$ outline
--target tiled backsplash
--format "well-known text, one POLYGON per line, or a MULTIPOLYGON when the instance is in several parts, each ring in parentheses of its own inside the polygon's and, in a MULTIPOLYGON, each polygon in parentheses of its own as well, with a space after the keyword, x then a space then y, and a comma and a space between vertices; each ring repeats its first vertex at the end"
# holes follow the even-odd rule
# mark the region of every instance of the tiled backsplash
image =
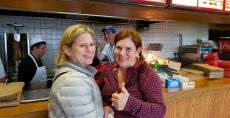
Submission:
MULTIPOLYGON (((29 37, 38 34, 39 34, 46 38, 45 39, 47 43, 47 52, 43 58, 48 68, 55 67, 53 61, 56 55, 57 50, 60 38, 65 28, 72 24, 80 23, 81 21, 70 19, 62 19, 40 18, 27 17, 17 16, 0 16, 0 32, 4 32, 11 33, 15 32, 14 28, 8 26, 5 24, 11 24, 15 23, 24 25, 24 27, 20 29, 19 33, 29 33, 29 37)), ((163 43, 163 49, 159 55, 162 57, 173 57, 173 53, 176 52, 179 45, 179 39, 178 35, 182 33, 183 39, 183 45, 191 44, 195 42, 197 38, 203 38, 208 39, 208 24, 195 23, 185 22, 161 22, 163 23, 151 24, 148 30, 140 32, 143 38, 143 44, 154 43, 163 43)), ((103 40, 103 34, 101 31, 102 28, 107 25, 112 25, 110 24, 106 24, 90 23, 81 22, 87 25, 91 27, 95 32, 95 38, 103 40)), ((113 25, 115 27, 119 30, 119 29, 124 28, 134 28, 134 25, 113 25)))

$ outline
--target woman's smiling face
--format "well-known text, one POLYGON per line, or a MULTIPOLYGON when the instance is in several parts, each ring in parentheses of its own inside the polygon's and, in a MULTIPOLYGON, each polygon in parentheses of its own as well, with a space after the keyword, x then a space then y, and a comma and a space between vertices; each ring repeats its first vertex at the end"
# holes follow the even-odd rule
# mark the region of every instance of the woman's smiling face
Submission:
POLYGON ((130 67, 136 63, 140 52, 140 49, 137 49, 134 43, 132 42, 131 37, 126 37, 128 38, 125 38, 117 42, 115 48, 114 53, 116 62, 118 63, 120 67, 126 68, 130 67))
POLYGON ((67 54, 69 59, 80 64, 84 66, 88 66, 88 65, 92 64, 95 53, 95 44, 91 35, 92 34, 86 33, 84 33, 75 38, 75 40, 71 48, 70 48, 67 50, 71 53, 67 54))

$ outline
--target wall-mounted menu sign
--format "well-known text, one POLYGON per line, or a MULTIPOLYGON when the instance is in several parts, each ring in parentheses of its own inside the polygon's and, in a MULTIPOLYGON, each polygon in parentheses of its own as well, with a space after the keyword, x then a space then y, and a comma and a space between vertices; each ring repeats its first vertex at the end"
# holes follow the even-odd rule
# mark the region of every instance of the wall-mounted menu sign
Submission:
POLYGON ((166 0, 128 0, 129 2, 133 2, 146 3, 146 2, 149 3, 162 3, 166 4, 166 0))
POLYGON ((198 7, 206 8, 211 9, 223 10, 223 6, 224 0, 199 0, 198 7))
MULTIPOLYGON (((225 0, 175 0, 171 0, 171 5, 174 6, 190 7, 199 9, 214 10, 219 10, 223 11, 224 9, 224 2, 225 0)), ((226 0, 227 1, 230 1, 230 0, 226 0)))
POLYGON ((230 11, 230 0, 226 0, 225 3, 225 11, 230 11))
POLYGON ((198 3, 198 1, 196 0, 171 0, 171 4, 174 5, 178 6, 176 5, 182 6, 186 6, 197 7, 198 3))

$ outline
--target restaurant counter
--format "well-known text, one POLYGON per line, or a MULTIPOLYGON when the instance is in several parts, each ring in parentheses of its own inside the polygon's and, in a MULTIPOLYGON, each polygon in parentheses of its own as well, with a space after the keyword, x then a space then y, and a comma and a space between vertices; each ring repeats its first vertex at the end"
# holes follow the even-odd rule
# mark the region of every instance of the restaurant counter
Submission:
POLYGON ((17 106, 10 107, 0 108, 0 118, 48 118, 48 101, 40 101, 38 102, 30 102, 21 104, 17 106))
POLYGON ((176 90, 178 89, 166 89, 164 88, 162 89, 163 93, 164 100, 166 107, 166 113, 165 118, 230 118, 230 78, 224 78, 220 79, 211 80, 203 79, 199 79, 195 80, 195 84, 196 84, 194 89, 182 90, 183 89, 176 90))
POLYGON ((17 106, 9 107, 0 108, 0 118, 2 117, 15 118, 24 118, 26 117, 31 118, 29 117, 38 118, 44 118, 45 115, 47 117, 48 110, 47 112, 48 104, 48 97, 50 90, 51 89, 38 89, 36 90, 25 90, 22 92, 20 102, 21 104, 17 106))
MULTIPOLYGON (((162 88, 164 101, 166 106, 166 111, 165 118, 230 118, 230 78, 223 78, 221 79, 213 80, 201 79, 195 80, 195 84, 196 84, 194 89, 185 90, 179 89, 168 89, 162 88)), ((11 117, 23 118, 33 116, 33 118, 46 118, 48 113, 47 108, 48 110, 48 102, 46 101, 41 101, 39 102, 24 103, 22 104, 14 107, 0 108, 0 117, 4 117, 5 118, 6 116, 11 117)))

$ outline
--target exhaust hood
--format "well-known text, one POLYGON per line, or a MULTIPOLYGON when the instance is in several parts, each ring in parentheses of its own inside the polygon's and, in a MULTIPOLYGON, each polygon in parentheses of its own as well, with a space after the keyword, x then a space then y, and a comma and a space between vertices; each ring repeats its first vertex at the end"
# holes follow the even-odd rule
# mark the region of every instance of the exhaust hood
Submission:
POLYGON ((74 13, 60 12, 38 12, 30 11, 14 10, 4 9, 0 9, 0 15, 7 15, 18 16, 35 17, 55 18, 58 19, 73 19, 78 20, 82 22, 87 22, 104 23, 117 24, 121 24, 136 25, 137 27, 137 29, 141 29, 143 27, 148 27, 149 25, 150 24, 162 22, 163 21, 156 21, 139 19, 129 18, 118 17, 106 16, 99 15, 85 14, 74 13))
POLYGON ((126 0, 16 0, 0 0, 0 9, 2 9, 1 14, 5 14, 11 12, 3 13, 5 9, 6 10, 17 11, 23 12, 21 11, 28 11, 19 14, 37 16, 42 15, 49 17, 61 17, 69 18, 67 17, 73 18, 92 21, 97 19, 103 17, 110 19, 113 18, 112 22, 118 21, 122 23, 132 24, 133 23, 138 23, 138 21, 144 21, 140 23, 150 23, 174 21, 187 21, 209 23, 228 24, 230 19, 229 14, 220 14, 203 12, 199 12, 192 10, 186 10, 165 6, 163 7, 143 5, 127 4, 120 3, 114 1, 128 1, 126 0), (31 12, 33 14, 27 14, 31 12), (126 20, 119 20, 124 19, 126 20))

